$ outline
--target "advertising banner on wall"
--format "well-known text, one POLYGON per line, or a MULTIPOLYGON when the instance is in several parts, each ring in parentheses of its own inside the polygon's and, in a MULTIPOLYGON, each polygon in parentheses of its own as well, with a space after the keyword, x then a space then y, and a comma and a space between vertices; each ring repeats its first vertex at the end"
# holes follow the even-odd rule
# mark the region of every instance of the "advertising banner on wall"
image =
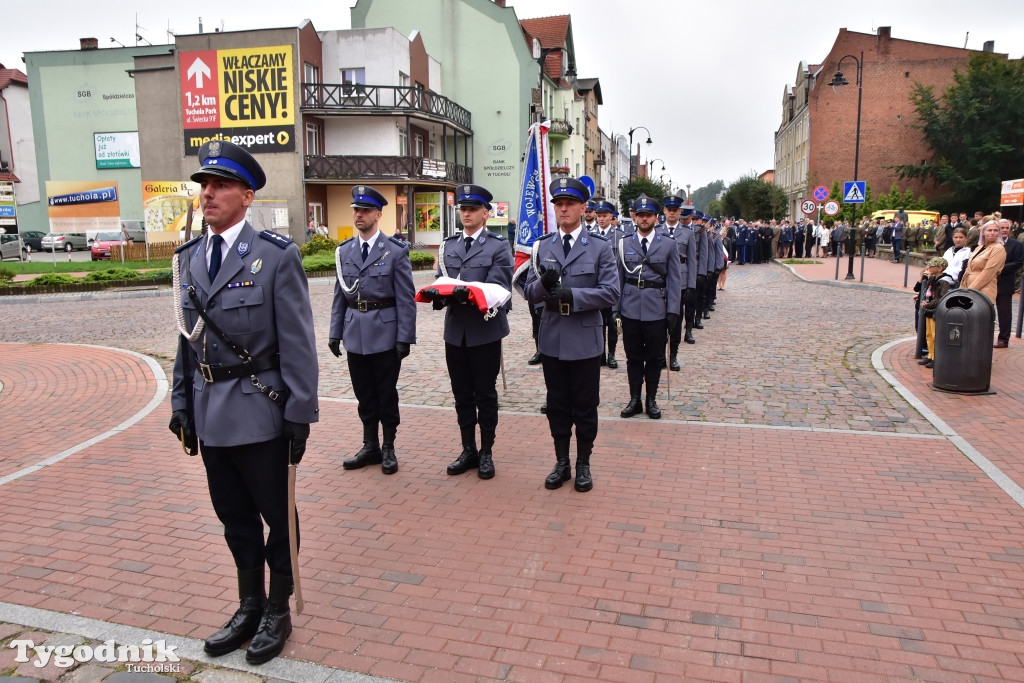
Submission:
POLYGON ((488 227, 496 226, 501 227, 507 226, 509 222, 509 202, 492 202, 492 207, 489 212, 489 216, 486 223, 488 227))
POLYGON ((8 234, 18 232, 17 225, 17 213, 14 183, 10 181, 0 181, 0 231, 8 234))
POLYGON ((95 156, 97 169, 129 168, 141 168, 141 163, 138 131, 124 132, 94 133, 95 156))
POLYGON ((294 152, 295 86, 291 45, 180 52, 179 66, 185 150, 186 155, 196 155, 203 144, 212 139, 228 140, 245 147, 252 153, 294 152))
POLYGON ((178 240, 185 227, 189 203, 194 204, 193 229, 198 229, 202 215, 199 209, 198 197, 200 188, 199 184, 191 181, 148 181, 142 183, 142 193, 145 229, 147 233, 147 239, 154 242, 178 240))
POLYGON ((441 192, 434 192, 432 193, 414 193, 416 223, 415 228, 418 231, 441 231, 440 214, 441 192))
POLYGON ((118 197, 118 186, 117 182, 92 181, 46 181, 45 187, 47 199, 50 233, 81 233, 96 231, 120 231, 120 205, 118 197))

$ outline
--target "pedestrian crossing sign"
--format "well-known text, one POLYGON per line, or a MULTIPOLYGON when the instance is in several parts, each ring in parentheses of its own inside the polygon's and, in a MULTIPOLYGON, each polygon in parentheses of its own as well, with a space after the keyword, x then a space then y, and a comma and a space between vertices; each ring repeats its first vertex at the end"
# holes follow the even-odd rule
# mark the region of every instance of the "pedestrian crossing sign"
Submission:
POLYGON ((866 181, 848 181, 844 182, 843 199, 843 203, 849 204, 854 203, 865 203, 866 181))

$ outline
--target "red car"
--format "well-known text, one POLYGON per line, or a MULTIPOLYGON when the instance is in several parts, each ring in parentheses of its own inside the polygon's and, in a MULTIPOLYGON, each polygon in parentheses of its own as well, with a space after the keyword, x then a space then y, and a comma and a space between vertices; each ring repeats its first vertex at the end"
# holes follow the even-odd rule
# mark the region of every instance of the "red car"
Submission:
POLYGON ((113 245, 119 245, 123 246, 127 244, 123 236, 120 232, 102 232, 97 234, 91 245, 91 257, 93 261, 111 258, 110 251, 113 245))

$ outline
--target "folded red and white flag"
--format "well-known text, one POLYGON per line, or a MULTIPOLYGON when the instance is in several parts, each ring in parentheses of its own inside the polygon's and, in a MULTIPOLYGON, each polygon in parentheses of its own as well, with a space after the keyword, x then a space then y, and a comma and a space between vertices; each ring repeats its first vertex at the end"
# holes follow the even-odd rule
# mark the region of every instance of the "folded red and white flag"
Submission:
POLYGON ((432 300, 423 295, 423 290, 430 288, 436 289, 442 297, 450 297, 455 287, 466 287, 469 291, 470 303, 476 306, 487 317, 493 316, 499 308, 509 301, 512 292, 497 284, 480 282, 469 282, 447 277, 440 277, 433 283, 420 289, 415 296, 415 300, 420 303, 428 303, 432 300))

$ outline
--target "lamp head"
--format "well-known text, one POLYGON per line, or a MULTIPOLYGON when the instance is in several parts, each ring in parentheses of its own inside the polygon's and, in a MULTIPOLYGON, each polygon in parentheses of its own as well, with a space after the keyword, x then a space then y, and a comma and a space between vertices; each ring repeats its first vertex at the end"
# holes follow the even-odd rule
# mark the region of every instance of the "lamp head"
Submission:
POLYGON ((837 70, 837 72, 829 83, 835 93, 840 94, 843 88, 850 84, 845 78, 842 72, 837 70))

